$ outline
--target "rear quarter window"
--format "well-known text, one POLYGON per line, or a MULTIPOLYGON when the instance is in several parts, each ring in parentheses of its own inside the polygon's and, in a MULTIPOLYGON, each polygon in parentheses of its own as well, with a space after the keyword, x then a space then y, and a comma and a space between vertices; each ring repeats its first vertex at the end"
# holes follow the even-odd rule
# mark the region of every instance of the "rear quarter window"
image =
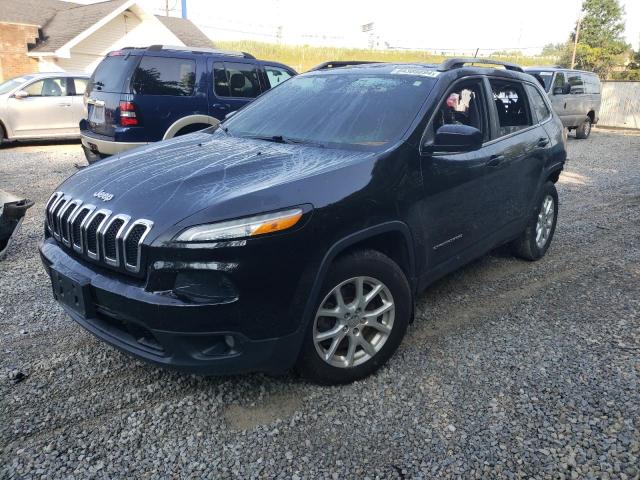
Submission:
POLYGON ((195 61, 188 59, 165 57, 158 57, 144 56, 140 62, 135 72, 132 85, 134 93, 146 95, 185 96, 189 96, 193 94, 195 83, 195 61))

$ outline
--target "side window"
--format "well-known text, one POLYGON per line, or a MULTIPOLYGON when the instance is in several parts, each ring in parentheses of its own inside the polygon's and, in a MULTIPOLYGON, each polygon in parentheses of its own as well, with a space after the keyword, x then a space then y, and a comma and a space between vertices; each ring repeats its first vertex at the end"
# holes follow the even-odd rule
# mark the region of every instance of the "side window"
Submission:
POLYGON ((428 141, 433 138, 438 129, 445 124, 461 124, 475 127, 482 132, 485 140, 489 137, 488 133, 485 103, 483 99, 483 84, 479 81, 465 82, 458 85, 446 95, 426 130, 424 141, 428 141))
POLYGON ((568 78, 568 82, 571 87, 570 94, 581 94, 585 93, 584 81, 581 75, 573 73, 575 74, 569 74, 568 78))
POLYGON ((503 136, 528 127, 532 125, 531 117, 527 98, 523 89, 523 85, 519 82, 490 79, 493 96, 493 102, 497 111, 497 115, 499 122, 499 136, 503 136))
POLYGON ((31 97, 67 96, 67 86, 66 79, 62 78, 50 78, 42 80, 33 83, 24 89, 31 97))
POLYGON ((214 91, 217 96, 228 97, 230 96, 229 86, 227 73, 223 63, 217 62, 214 65, 214 91))
POLYGON ((290 78, 291 74, 285 70, 279 67, 271 66, 264 66, 270 89, 290 78))
POLYGON ((254 98, 260 94, 260 89, 258 75, 255 66, 251 64, 225 62, 229 90, 230 92, 229 97, 254 98))
POLYGON ((531 102, 532 109, 535 114, 537 118, 538 123, 545 121, 551 114, 549 109, 540 92, 534 87, 530 85, 526 85, 527 92, 528 91, 531 102))
POLYGON ((561 94, 563 94, 564 86, 566 82, 565 83, 565 78, 564 73, 561 72, 557 72, 555 76, 553 84, 552 93, 556 95, 561 94))
POLYGON ((85 92, 87 87, 88 81, 88 79, 84 78, 73 78, 73 80, 75 91, 75 95, 80 95, 78 96, 84 95, 85 92))
POLYGON ((585 83, 585 93, 594 94, 600 94, 600 84, 598 78, 594 75, 583 75, 583 79, 585 83))
POLYGON ((143 57, 134 74, 133 87, 134 93, 149 95, 184 96, 188 96, 192 95, 195 84, 195 61, 187 59, 145 56, 143 57))

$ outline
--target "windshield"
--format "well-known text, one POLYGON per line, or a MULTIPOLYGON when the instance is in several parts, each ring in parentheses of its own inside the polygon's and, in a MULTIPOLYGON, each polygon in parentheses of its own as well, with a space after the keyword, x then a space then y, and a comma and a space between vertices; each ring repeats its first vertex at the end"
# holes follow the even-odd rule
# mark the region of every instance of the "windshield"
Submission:
POLYGON ((224 130, 231 135, 245 137, 257 137, 273 141, 290 141, 294 143, 313 143, 325 146, 356 146, 362 148, 377 148, 401 138, 419 111, 436 80, 430 77, 401 74, 357 74, 335 73, 294 77, 268 92, 224 123, 224 130))
POLYGON ((544 86, 544 90, 548 92, 550 88, 552 82, 553 76, 553 72, 551 71, 547 71, 527 70, 527 73, 531 73, 530 74, 539 76, 539 78, 541 78, 544 83, 543 88, 544 86))
POLYGON ((24 77, 19 77, 12 79, 0 84, 0 95, 8 92, 20 86, 20 85, 34 77, 31 76, 22 76, 24 77))

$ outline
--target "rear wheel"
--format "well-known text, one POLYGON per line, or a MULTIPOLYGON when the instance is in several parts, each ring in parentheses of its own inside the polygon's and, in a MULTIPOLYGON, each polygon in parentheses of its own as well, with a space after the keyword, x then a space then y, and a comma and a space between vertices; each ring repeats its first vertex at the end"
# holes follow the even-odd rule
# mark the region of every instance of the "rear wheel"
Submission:
POLYGON ((548 249, 554 234, 557 222, 558 206, 558 196, 557 191, 553 182, 547 181, 544 186, 536 209, 531 216, 526 228, 519 238, 514 241, 511 246, 515 255, 521 258, 532 261, 542 258, 548 249))
POLYGON ((3 127, 1 123, 0 126, 0 147, 5 139, 5 132, 3 127))
POLYGON ((592 127, 591 117, 586 117, 586 118, 582 124, 576 129, 576 138, 579 139, 585 139, 589 137, 592 127))
POLYGON ((406 331, 411 312, 411 293, 407 279, 398 265, 386 256, 376 251, 368 250, 352 253, 340 258, 331 267, 312 321, 305 336, 297 368, 308 379, 323 384, 340 384, 347 383, 366 377, 375 371, 389 359, 398 347, 406 331))

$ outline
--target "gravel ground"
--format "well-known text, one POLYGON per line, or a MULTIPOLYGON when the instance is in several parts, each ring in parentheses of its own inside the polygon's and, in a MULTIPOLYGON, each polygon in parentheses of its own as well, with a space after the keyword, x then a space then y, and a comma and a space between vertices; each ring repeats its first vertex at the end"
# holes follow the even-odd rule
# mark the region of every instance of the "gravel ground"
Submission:
POLYGON ((554 242, 546 257, 538 263, 519 262, 500 249, 438 282, 420 296, 416 319, 396 356, 377 375, 345 387, 318 387, 291 376, 273 378, 262 375, 205 378, 161 370, 135 360, 98 341, 65 316, 51 298, 50 287, 35 250, 42 232, 42 210, 49 193, 83 161, 78 144, 5 147, 0 152, 0 187, 27 195, 36 201, 9 257, 0 264, 0 345, 3 371, 0 381, 0 478, 448 478, 640 478, 640 135, 596 130, 588 141, 569 140, 569 162, 559 184, 561 214, 554 242))

